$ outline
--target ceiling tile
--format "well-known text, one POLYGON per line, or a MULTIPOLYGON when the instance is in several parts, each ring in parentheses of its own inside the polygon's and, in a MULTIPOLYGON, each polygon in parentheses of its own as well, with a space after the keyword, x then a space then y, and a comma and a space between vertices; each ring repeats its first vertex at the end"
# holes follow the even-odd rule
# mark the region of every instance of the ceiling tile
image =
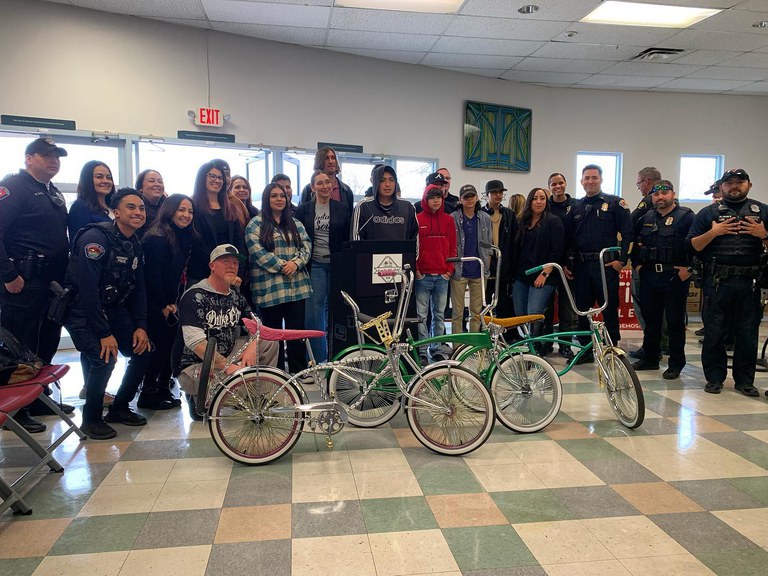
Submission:
POLYGON ((651 4, 660 4, 676 6, 681 6, 705 8, 726 9, 736 5, 741 0, 632 0, 633 2, 651 4))
POLYGON ((564 42, 549 42, 532 55, 536 57, 561 58, 572 58, 596 60, 605 60, 618 61, 633 57, 638 53, 646 48, 645 46, 626 46, 583 44, 564 42))
POLYGON ((431 14, 407 12, 338 8, 334 8, 331 15, 331 28, 338 29, 361 30, 418 34, 424 33, 439 34, 443 32, 455 16, 443 14, 431 14))
POLYGON ((654 89, 659 90, 667 91, 674 90, 685 90, 700 91, 723 92, 753 83, 749 81, 721 80, 702 79, 676 78, 654 89))
POLYGON ((768 45, 768 37, 756 34, 735 34, 724 32, 717 32, 688 29, 679 32, 664 42, 664 48, 677 48, 690 49, 740 51, 748 52, 768 45))
POLYGON ((471 68, 461 67, 441 67, 439 68, 463 73, 478 75, 493 78, 498 78, 507 70, 501 69, 471 68))
POLYGON ((557 36, 569 28, 569 23, 542 21, 527 21, 507 19, 490 18, 463 16, 457 16, 449 25, 444 34, 448 36, 453 36, 529 40, 548 40, 557 36))
POLYGON ((501 68, 508 70, 518 63, 522 58, 518 57, 506 56, 472 55, 464 54, 428 53, 421 63, 428 66, 449 67, 492 68, 496 69, 501 68))
POLYGON ((589 74, 567 73, 524 71, 510 70, 502 75, 502 79, 521 82, 544 83, 562 85, 569 85, 577 83, 590 76, 589 74))
POLYGON ((768 82, 759 82, 747 85, 742 87, 736 88, 732 91, 737 92, 744 92, 759 93, 768 94, 768 82))
POLYGON ((739 52, 704 50, 697 50, 689 53, 684 53, 680 56, 674 59, 675 64, 705 65, 716 65, 726 61, 739 54, 739 52))
POLYGON ((657 45, 675 34, 677 30, 670 29, 633 26, 626 26, 584 23, 573 23, 566 30, 578 33, 570 39, 564 33, 556 39, 560 41, 590 44, 650 46, 657 45))
POLYGON ((669 78, 655 77, 633 76, 596 74, 587 78, 578 84, 586 86, 602 87, 647 88, 654 87, 669 81, 669 78))
POLYGON ((396 51, 384 51, 372 49, 340 48, 328 48, 328 50, 367 57, 371 58, 387 60, 412 64, 419 64, 425 54, 424 52, 396 51))
POLYGON ((525 56, 534 52, 543 46, 544 42, 536 42, 509 40, 485 39, 450 37, 441 37, 430 51, 440 53, 479 54, 505 56, 525 56))
POLYGON ((529 57, 524 59, 513 68, 516 70, 523 70, 549 72, 597 73, 615 63, 611 61, 589 60, 529 57))
POLYGON ((539 11, 534 14, 528 15, 519 14, 518 9, 526 2, 512 2, 508 0, 467 0, 459 11, 463 15, 473 15, 497 18, 516 18, 530 21, 534 20, 575 21, 579 20, 589 13, 600 4, 602 0, 538 0, 534 3, 539 7, 539 11))
POLYGON ((145 17, 174 17, 199 20, 207 19, 201 0, 170 0, 159 2, 155 0, 133 0, 129 2, 122 0, 73 0, 69 3, 80 7, 115 13, 145 17))
POLYGON ((427 35, 372 32, 337 30, 330 30, 328 34, 327 46, 332 47, 377 49, 386 50, 415 51, 427 52, 433 46, 439 37, 427 35))
POLYGON ((710 66, 697 71, 686 76, 688 78, 698 78, 728 80, 741 80, 760 81, 768 79, 768 68, 743 68, 720 66, 710 66))
POLYGON ((331 9, 329 7, 266 3, 245 2, 234 0, 203 0, 208 19, 213 21, 284 26, 305 27, 323 27, 327 26, 331 9))
POLYGON ((742 34, 748 34, 753 33, 768 36, 768 32, 764 30, 752 28, 752 24, 757 21, 768 19, 768 12, 758 12, 735 10, 731 10, 721 12, 694 25, 690 29, 701 30, 706 30, 724 32, 732 32, 742 34))
POLYGON ((280 42, 309 46, 320 46, 324 44, 327 32, 326 28, 318 28, 283 26, 270 26, 258 24, 250 24, 226 22, 211 22, 211 28, 218 31, 280 42))
POLYGON ((768 11, 768 0, 747 0, 739 3, 734 9, 741 10, 764 11, 768 11))
POLYGON ((723 63, 723 65, 728 66, 755 68, 768 68, 768 53, 764 52, 752 52, 738 55, 723 63))
POLYGON ((602 74, 632 75, 645 76, 649 77, 653 76, 666 77, 681 77, 692 73, 701 68, 699 66, 644 62, 620 62, 604 70, 602 74))
POLYGON ((242 1, 246 1, 251 3, 272 4, 288 4, 299 5, 322 6, 326 6, 330 7, 334 5, 334 0, 239 0, 242 1))
POLYGON ((177 25, 206 29, 213 29, 210 22, 207 20, 187 19, 183 19, 172 17, 152 17, 149 19, 153 20, 165 22, 177 25))

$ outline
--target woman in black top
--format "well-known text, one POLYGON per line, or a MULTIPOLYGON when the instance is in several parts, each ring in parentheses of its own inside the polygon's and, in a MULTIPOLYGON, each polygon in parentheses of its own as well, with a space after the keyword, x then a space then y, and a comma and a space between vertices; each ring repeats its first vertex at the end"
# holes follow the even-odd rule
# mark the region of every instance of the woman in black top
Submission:
POLYGON ((243 176, 236 175, 231 178, 228 192, 230 197, 235 197, 242 201, 248 213, 248 221, 259 214, 259 210, 253 205, 252 198, 252 190, 249 181, 243 176))
MULTIPOLYGON (((560 218, 550 213, 546 191, 541 188, 534 188, 528 195, 518 229, 516 241, 516 265, 513 295, 514 308, 517 315, 536 314, 543 314, 546 309, 548 300, 554 289, 556 278, 550 276, 553 267, 547 267, 538 274, 526 275, 525 270, 550 262, 558 262, 562 257, 564 242, 564 227, 560 218)), ((532 334, 537 335, 542 333, 544 323, 536 322, 531 326, 532 334)))
POLYGON ((145 375, 141 392, 138 399, 138 407, 159 410, 170 409, 182 403, 171 394, 171 352, 177 329, 177 302, 184 272, 190 255, 194 234, 192 200, 185 195, 173 194, 165 200, 158 213, 156 220, 146 233, 142 241, 145 258, 145 275, 147 287, 147 330, 150 340, 156 347, 145 375))
MULTIPOLYGON (((187 274, 188 286, 209 276, 209 259, 211 251, 217 246, 223 244, 233 244, 242 253, 246 253, 244 231, 237 217, 237 211, 227 192, 226 178, 229 173, 229 166, 222 161, 214 160, 202 165, 198 171, 192 196, 192 202, 194 210, 194 227, 199 236, 193 243, 187 274)), ((238 275, 241 281, 244 269, 238 275)), ((236 282, 238 288, 241 282, 236 282)))

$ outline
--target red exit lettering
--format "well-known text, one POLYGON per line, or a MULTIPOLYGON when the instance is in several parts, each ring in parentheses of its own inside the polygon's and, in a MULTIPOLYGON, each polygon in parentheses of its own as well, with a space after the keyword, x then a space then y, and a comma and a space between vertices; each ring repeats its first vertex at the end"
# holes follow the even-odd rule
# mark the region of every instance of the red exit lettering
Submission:
POLYGON ((204 108, 199 108, 195 124, 199 125, 216 126, 223 126, 221 111, 220 109, 204 108))

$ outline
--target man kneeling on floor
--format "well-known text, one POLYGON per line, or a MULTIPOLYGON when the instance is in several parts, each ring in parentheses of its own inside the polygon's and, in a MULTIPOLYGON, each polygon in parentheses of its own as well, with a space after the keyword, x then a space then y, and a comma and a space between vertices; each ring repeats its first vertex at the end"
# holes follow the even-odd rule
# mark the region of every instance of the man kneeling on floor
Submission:
POLYGON ((232 244, 218 245, 211 253, 209 262, 210 276, 191 287, 183 294, 179 307, 179 321, 182 327, 184 346, 180 366, 182 371, 178 378, 181 388, 186 394, 191 417, 195 420, 201 420, 195 409, 195 404, 201 361, 205 353, 207 339, 215 337, 217 344, 212 370, 222 370, 230 360, 235 360, 224 370, 229 374, 249 365, 277 366, 278 346, 276 342, 261 340, 253 340, 238 359, 231 357, 239 352, 248 339, 243 334, 242 318, 251 318, 252 311, 242 294, 231 286, 237 277, 239 262, 245 259, 232 244))

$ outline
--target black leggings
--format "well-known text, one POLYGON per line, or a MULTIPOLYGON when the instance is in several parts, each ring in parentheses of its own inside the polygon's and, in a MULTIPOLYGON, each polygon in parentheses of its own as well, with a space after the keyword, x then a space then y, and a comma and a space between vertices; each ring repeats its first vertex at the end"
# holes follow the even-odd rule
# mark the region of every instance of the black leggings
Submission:
MULTIPOLYGON (((305 329, 305 300, 288 302, 272 306, 259 308, 264 325, 273 328, 283 328, 283 322, 286 329, 305 329)), ((307 367, 305 343, 300 340, 287 342, 288 371, 293 374, 299 372, 307 367)), ((284 343, 280 341, 280 348, 277 367, 284 368, 286 355, 284 343)))

